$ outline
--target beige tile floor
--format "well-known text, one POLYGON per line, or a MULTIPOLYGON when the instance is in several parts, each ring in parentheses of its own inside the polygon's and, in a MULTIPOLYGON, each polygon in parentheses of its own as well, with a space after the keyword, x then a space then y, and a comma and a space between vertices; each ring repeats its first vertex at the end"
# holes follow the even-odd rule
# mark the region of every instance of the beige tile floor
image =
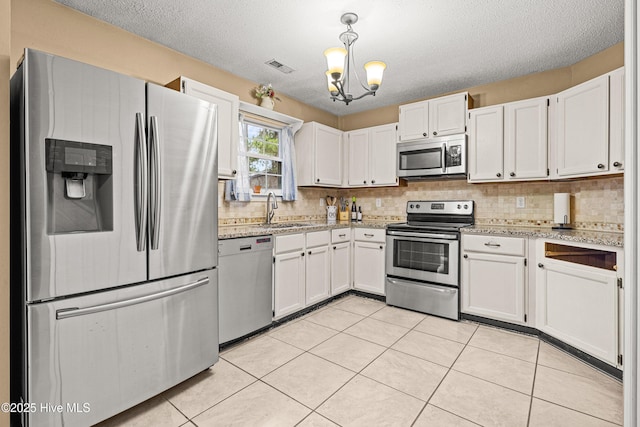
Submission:
POLYGON ((622 424, 622 384, 537 338, 466 322, 455 322, 387 306, 381 302, 351 295, 335 301, 307 315, 223 351, 219 362, 212 368, 137 407, 104 422, 99 426, 278 426, 478 426, 610 426, 622 424))

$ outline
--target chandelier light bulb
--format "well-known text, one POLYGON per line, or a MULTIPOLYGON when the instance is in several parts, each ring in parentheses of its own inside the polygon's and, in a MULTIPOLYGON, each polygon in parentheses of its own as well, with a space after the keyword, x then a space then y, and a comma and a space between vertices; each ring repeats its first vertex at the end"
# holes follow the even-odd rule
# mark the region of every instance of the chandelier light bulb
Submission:
POLYGON ((386 68, 386 64, 381 61, 371 61, 363 65, 366 71, 367 77, 367 83, 371 90, 377 90, 381 84, 384 71, 386 68))
POLYGON ((340 79, 341 76, 344 71, 345 59, 347 52, 346 48, 339 47, 334 48, 325 49, 324 54, 327 60, 328 71, 332 76, 336 80, 340 79))

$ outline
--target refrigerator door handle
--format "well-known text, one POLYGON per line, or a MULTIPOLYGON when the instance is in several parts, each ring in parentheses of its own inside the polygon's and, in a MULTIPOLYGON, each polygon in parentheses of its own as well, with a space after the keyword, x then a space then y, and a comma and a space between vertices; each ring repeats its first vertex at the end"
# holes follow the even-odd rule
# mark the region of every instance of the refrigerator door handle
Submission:
POLYGON ((175 288, 140 297, 104 304, 82 308, 75 307, 56 310, 56 319, 60 320, 62 319, 87 315, 110 310, 113 310, 147 302, 174 295, 191 290, 209 283, 209 278, 205 277, 194 282, 175 288))
POLYGON ((151 250, 157 250, 159 246, 161 207, 161 175, 160 177, 161 162, 159 144, 158 121, 157 116, 150 116, 150 122, 151 126, 150 133, 150 180, 150 212, 151 216, 150 221, 150 236, 151 240, 150 244, 151 250))
POLYGON ((147 207, 147 151, 144 119, 142 113, 136 113, 136 152, 135 189, 135 215, 137 252, 143 252, 146 250, 147 207))

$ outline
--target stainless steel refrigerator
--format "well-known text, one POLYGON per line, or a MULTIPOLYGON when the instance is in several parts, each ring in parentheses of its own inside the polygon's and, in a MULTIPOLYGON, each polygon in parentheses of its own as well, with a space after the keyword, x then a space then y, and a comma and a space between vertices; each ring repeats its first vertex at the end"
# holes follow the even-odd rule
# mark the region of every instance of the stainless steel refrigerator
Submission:
POLYGON ((217 138, 215 105, 142 80, 27 48, 24 59, 11 81, 12 220, 12 399, 22 405, 12 421, 32 426, 88 426, 107 418, 149 398, 213 365, 218 359, 217 258, 217 138))

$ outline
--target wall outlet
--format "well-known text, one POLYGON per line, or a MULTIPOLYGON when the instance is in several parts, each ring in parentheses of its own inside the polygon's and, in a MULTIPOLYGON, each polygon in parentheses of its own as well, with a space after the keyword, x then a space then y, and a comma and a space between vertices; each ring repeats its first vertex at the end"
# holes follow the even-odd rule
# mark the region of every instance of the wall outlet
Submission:
POLYGON ((380 198, 376 198, 375 201, 375 206, 378 208, 382 207, 381 206, 381 200, 380 198))
POLYGON ((525 208, 525 197, 521 196, 517 197, 516 198, 516 208, 525 208))

